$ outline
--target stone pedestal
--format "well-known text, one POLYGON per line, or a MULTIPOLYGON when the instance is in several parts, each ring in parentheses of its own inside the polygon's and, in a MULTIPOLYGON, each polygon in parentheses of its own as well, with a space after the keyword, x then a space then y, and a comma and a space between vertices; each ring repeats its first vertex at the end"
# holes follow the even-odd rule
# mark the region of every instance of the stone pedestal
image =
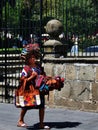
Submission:
POLYGON ((51 39, 47 41, 44 43, 44 49, 45 55, 43 56, 48 57, 56 57, 54 58, 58 57, 56 58, 60 57, 60 54, 57 53, 58 50, 55 49, 57 45, 60 45, 61 47, 62 43, 57 40, 51 40, 51 39))
POLYGON ((63 31, 63 26, 61 22, 55 19, 51 20, 47 23, 45 28, 47 33, 48 35, 49 33, 50 39, 44 43, 44 57, 50 57, 48 58, 53 57, 58 58, 62 56, 65 57, 66 55, 66 49, 67 51, 66 45, 63 44, 60 39, 59 36, 63 31))

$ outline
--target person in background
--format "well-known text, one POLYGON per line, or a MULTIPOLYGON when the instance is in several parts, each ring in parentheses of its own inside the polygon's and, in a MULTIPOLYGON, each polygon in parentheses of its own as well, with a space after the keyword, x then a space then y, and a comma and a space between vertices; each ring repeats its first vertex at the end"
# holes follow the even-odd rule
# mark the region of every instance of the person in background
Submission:
POLYGON ((72 56, 78 56, 78 38, 75 38, 75 42, 71 49, 71 52, 72 56))
POLYGON ((23 49, 24 48, 27 46, 28 42, 28 41, 24 39, 22 42, 23 49))

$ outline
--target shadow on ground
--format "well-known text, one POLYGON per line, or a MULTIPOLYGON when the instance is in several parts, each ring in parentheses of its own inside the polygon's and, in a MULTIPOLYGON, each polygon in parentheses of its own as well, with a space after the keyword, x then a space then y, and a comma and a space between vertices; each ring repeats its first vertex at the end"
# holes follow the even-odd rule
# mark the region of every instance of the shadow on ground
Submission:
MULTIPOLYGON (((44 123, 45 125, 50 127, 50 129, 53 128, 61 129, 66 128, 71 128, 76 127, 82 123, 79 122, 46 122, 44 123)), ((37 124, 39 123, 35 124, 32 126, 28 126, 28 128, 26 129, 31 130, 38 130, 38 128, 39 124, 37 124)))

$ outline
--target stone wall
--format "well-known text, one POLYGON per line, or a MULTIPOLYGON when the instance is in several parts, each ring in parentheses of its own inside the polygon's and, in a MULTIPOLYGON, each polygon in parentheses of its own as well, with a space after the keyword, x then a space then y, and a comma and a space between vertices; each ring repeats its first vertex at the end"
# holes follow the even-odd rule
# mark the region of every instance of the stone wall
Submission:
POLYGON ((49 100, 50 101, 46 100, 46 104, 52 107, 64 107, 70 109, 76 109, 86 111, 90 111, 97 112, 98 110, 98 68, 97 59, 95 63, 91 60, 92 59, 89 60, 93 62, 89 62, 86 58, 86 60, 82 59, 81 62, 78 60, 73 60, 72 58, 72 62, 69 58, 69 60, 63 59, 55 59, 57 58, 52 59, 52 57, 49 61, 49 58, 44 60, 45 61, 43 65, 45 70, 46 74, 49 75, 55 76, 60 75, 60 76, 65 78, 64 86, 61 91, 53 90, 55 91, 50 92, 49 100), (87 62, 84 62, 85 61, 87 62))

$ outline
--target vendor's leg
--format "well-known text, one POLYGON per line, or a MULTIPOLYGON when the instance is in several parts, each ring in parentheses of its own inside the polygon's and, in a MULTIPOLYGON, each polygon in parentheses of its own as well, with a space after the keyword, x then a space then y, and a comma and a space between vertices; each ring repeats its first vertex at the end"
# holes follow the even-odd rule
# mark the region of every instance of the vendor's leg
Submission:
POLYGON ((39 119, 40 125, 39 126, 40 128, 44 128, 44 122, 43 124, 44 120, 45 107, 45 99, 44 95, 40 95, 41 100, 41 104, 39 110, 39 119))
POLYGON ((18 122, 19 126, 20 125, 24 123, 24 118, 27 111, 27 109, 21 109, 20 116, 18 122))
POLYGON ((43 124, 44 120, 44 112, 45 112, 44 108, 40 108, 39 111, 39 116, 40 126, 38 127, 43 128, 44 128, 44 122, 43 124))

